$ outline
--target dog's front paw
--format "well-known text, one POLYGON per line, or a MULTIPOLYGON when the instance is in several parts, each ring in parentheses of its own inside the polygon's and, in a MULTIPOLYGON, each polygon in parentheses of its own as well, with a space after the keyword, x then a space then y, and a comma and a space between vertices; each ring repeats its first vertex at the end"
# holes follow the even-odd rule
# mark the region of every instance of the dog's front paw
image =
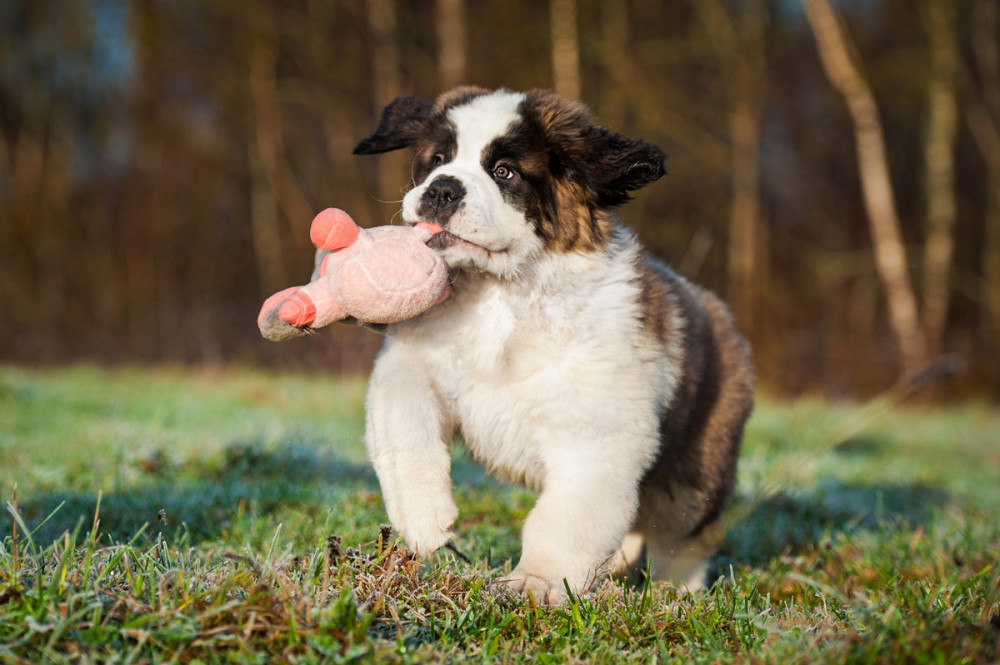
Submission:
POLYGON ((562 604, 566 599, 566 586, 563 578, 551 579, 538 575, 533 574, 518 566, 508 575, 495 581, 500 585, 508 590, 519 594, 526 598, 531 597, 535 603, 543 606, 556 607, 562 604))
POLYGON ((449 497, 448 501, 436 506, 413 506, 404 510, 400 519, 392 520, 397 530, 402 536, 409 547, 419 555, 426 556, 443 546, 454 537, 451 527, 457 517, 458 511, 457 507, 449 497))

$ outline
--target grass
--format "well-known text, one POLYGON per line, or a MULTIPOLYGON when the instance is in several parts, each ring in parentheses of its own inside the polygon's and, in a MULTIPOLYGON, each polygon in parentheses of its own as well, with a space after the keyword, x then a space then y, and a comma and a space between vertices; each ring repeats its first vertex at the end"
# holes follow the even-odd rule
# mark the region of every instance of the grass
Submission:
POLYGON ((810 401, 760 404, 748 428, 735 513, 747 515, 732 528, 714 566, 719 580, 710 591, 685 596, 659 583, 635 587, 608 580, 554 611, 498 593, 489 583, 516 563, 519 525, 534 501, 532 493, 491 480, 455 450, 453 472, 460 511, 458 546, 470 562, 447 552, 419 564, 380 526, 385 513, 362 446, 364 381, 232 371, 106 370, 80 367, 60 370, 0 369, 0 492, 8 506, 0 521, 0 662, 451 662, 571 662, 994 663, 1000 660, 1000 491, 1000 413, 980 404, 940 410, 906 408, 888 411, 834 447, 835 433, 859 418, 857 408, 810 401))

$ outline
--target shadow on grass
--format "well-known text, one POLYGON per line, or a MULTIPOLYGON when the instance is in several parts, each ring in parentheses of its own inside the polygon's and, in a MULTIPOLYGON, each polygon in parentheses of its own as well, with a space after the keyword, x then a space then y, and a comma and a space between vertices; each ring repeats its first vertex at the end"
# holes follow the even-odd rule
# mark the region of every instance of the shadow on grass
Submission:
MULTIPOLYGON (((126 489, 102 493, 100 500, 100 536, 103 541, 128 542, 145 526, 152 535, 159 533, 171 541, 182 528, 191 542, 219 539, 242 513, 266 514, 291 509, 318 514, 329 509, 332 502, 359 492, 370 494, 377 489, 377 480, 369 465, 352 463, 337 459, 331 452, 312 446, 292 443, 275 448, 255 442, 238 442, 227 447, 221 456, 210 460, 187 461, 174 465, 161 450, 142 460, 134 471, 137 476, 126 489)), ((80 525, 82 533, 89 533, 98 505, 98 494, 86 490, 36 493, 18 496, 18 508, 36 543, 46 544, 80 525)), ((0 516, 0 537, 11 535, 13 518, 6 509, 0 516)))
MULTIPOLYGON (((213 458, 173 462, 161 451, 137 463, 136 477, 126 489, 104 493, 100 500, 100 537, 103 542, 129 542, 145 525, 147 534, 175 540, 182 529, 190 543, 225 539, 252 528, 271 529, 294 513, 305 538, 309 527, 321 528, 332 510, 351 514, 343 518, 367 529, 386 518, 378 497, 378 482, 369 464, 339 460, 329 447, 293 443, 274 448, 257 442, 237 442, 213 458)), ((764 567, 777 557, 807 552, 831 533, 924 523, 951 498, 939 488, 923 484, 887 485, 849 485, 827 482, 808 494, 779 493, 763 502, 729 532, 714 562, 717 573, 726 574, 730 565, 764 567)), ((534 494, 496 481, 464 454, 456 454, 452 464, 461 515, 459 530, 472 558, 485 558, 495 565, 516 557, 520 547, 516 533, 534 502, 534 494)), ((18 509, 37 543, 47 544, 79 526, 83 534, 90 531, 98 500, 96 493, 80 490, 18 496, 18 509)), ((13 527, 10 513, 0 512, 0 538, 9 538, 13 527)), ((331 529, 342 530, 342 522, 329 524, 331 529)))
POLYGON ((896 485, 844 485, 831 482, 820 486, 815 492, 799 496, 782 492, 764 501, 747 517, 729 531, 717 559, 720 575, 728 570, 729 564, 762 567, 776 557, 802 553, 814 547, 828 534, 889 527, 900 524, 914 526, 927 522, 935 511, 949 502, 950 496, 940 488, 920 483, 896 485))

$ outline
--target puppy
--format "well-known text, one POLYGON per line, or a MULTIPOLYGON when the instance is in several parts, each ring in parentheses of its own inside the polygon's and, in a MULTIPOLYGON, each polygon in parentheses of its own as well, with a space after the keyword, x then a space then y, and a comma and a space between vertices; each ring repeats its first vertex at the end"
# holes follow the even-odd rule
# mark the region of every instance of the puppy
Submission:
POLYGON ((694 590, 706 583, 707 559, 721 542, 720 512, 733 487, 743 426, 751 409, 754 377, 749 351, 725 306, 712 294, 692 284, 644 252, 632 232, 621 226, 618 210, 633 191, 662 177, 665 157, 658 147, 599 127, 584 106, 544 91, 516 92, 465 87, 443 94, 434 103, 399 97, 385 109, 375 132, 356 146, 355 154, 373 154, 414 147, 413 180, 401 206, 404 222, 431 221, 446 229, 430 241, 449 267, 454 295, 418 318, 391 325, 372 374, 367 403, 366 447, 378 476, 390 521, 412 549, 424 556, 449 542, 458 511, 451 492, 449 445, 458 435, 471 455, 496 476, 535 488, 540 496, 523 525, 521 561, 501 583, 553 606, 563 601, 566 587, 585 592, 600 572, 640 565, 644 553, 655 575, 694 590))

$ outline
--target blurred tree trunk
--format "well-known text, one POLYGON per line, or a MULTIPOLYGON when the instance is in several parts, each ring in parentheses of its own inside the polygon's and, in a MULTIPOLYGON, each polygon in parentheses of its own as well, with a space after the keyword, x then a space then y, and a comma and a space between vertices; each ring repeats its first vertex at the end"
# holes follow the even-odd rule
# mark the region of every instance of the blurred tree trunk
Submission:
POLYGON ((729 228, 727 266, 728 298, 738 322, 746 335, 752 340, 756 339, 757 307, 759 288, 759 268, 758 257, 762 250, 759 214, 760 181, 759 158, 761 127, 767 72, 765 29, 768 18, 763 0, 750 0, 737 18, 732 17, 721 0, 696 0, 695 6, 722 71, 727 93, 732 193, 729 228))
MULTIPOLYGON (((36 320, 38 299, 43 297, 40 272, 48 269, 46 262, 58 257, 44 257, 39 247, 38 228, 34 221, 38 220, 43 189, 44 159, 44 128, 39 126, 39 118, 33 114, 25 114, 12 139, 10 177, 9 184, 12 188, 12 195, 8 201, 4 201, 3 215, 0 224, 3 240, 0 256, 4 257, 3 270, 18 275, 26 275, 34 278, 20 283, 15 279, 3 279, 5 307, 9 307, 14 319, 15 329, 37 324, 36 320)), ((29 93, 35 99, 42 97, 36 89, 29 93)))
POLYGON ((57 350, 60 341, 53 334, 63 324, 69 323, 67 295, 69 291, 71 277, 80 266, 79 257, 74 254, 73 241, 79 239, 77 234, 59 227, 64 220, 71 218, 69 201, 72 194, 74 146, 72 133, 68 128, 72 122, 62 110, 53 108, 50 116, 44 155, 44 170, 41 175, 39 216, 34 222, 39 230, 38 256, 41 269, 39 273, 39 295, 36 302, 42 317, 40 322, 52 337, 50 347, 57 350))
POLYGON ((272 188, 256 148, 248 144, 247 155, 250 177, 250 216, 252 237, 259 284, 260 295, 266 295, 291 285, 285 265, 281 230, 278 207, 272 188))
POLYGON ((981 298, 992 324, 994 335, 1000 335, 1000 50, 997 45, 998 11, 994 0, 977 0, 974 8, 972 46, 978 76, 974 82, 967 72, 964 104, 965 120, 987 167, 988 200, 984 223, 984 240, 982 254, 983 277, 981 298))
MULTIPOLYGON (((25 243, 31 266, 32 283, 9 282, 12 292, 4 301, 6 309, 12 307, 28 316, 29 320, 15 321, 19 325, 31 324, 43 331, 31 343, 48 355, 59 348, 59 332, 66 320, 68 276, 73 264, 70 234, 59 226, 67 218, 72 182, 73 144, 59 141, 58 136, 73 137, 60 123, 64 118, 46 91, 36 90, 37 101, 45 107, 37 117, 24 118, 14 148, 11 182, 14 196, 8 213, 15 232, 4 236, 4 244, 13 243, 16 238, 25 243)), ((8 262, 1 269, 5 272, 12 267, 8 262)))
MULTIPOLYGON (((652 126, 715 170, 725 175, 730 174, 732 150, 718 133, 695 122, 689 113, 680 110, 678 105, 664 102, 673 96, 670 90, 665 91, 663 82, 655 79, 637 65, 629 50, 630 29, 629 14, 622 5, 604 2, 601 12, 601 31, 600 48, 606 81, 602 90, 600 116, 603 123, 612 128, 627 131, 622 125, 628 124, 652 126), (657 94, 645 94, 650 90, 657 90, 657 94)), ((638 211, 633 208, 630 214, 633 220, 638 211)))
POLYGON ((135 56, 135 71, 130 114, 135 123, 134 150, 131 160, 134 167, 127 175, 124 209, 121 218, 126 221, 120 224, 119 245, 122 251, 123 303, 127 313, 127 339, 132 353, 142 357, 162 357, 163 346, 158 313, 159 305, 157 258, 157 242, 159 231, 163 226, 168 203, 163 196, 166 184, 156 179, 164 160, 164 128, 159 95, 163 87, 163 25, 157 13, 157 4, 150 0, 140 0, 133 5, 131 16, 131 35, 135 56), (133 222, 142 219, 141 225, 133 222))
MULTIPOLYGON (((608 2, 601 5, 600 60, 603 66, 603 77, 600 98, 600 118, 605 125, 620 131, 630 131, 626 125, 634 127, 654 127, 674 145, 689 153, 698 160, 727 178, 731 175, 733 150, 731 142, 726 140, 722 133, 698 123, 694 114, 682 104, 669 101, 682 98, 683 93, 664 84, 664 80, 676 85, 675 77, 668 71, 655 71, 664 78, 658 79, 638 64, 632 48, 634 33, 643 30, 627 6, 608 2)), ((685 276, 697 277, 707 261, 718 234, 713 226, 699 222, 686 238, 686 248, 676 261, 675 266, 685 276)), ((628 210, 629 223, 648 241, 654 241, 662 231, 662 214, 646 206, 630 206, 628 210)))
POLYGON ((926 344, 918 315, 917 302, 908 273, 906 255, 894 200, 882 127, 873 95, 852 57, 840 20, 828 0, 803 0, 807 18, 815 37, 821 62, 832 85, 844 98, 854 125, 858 165, 865 205, 870 227, 877 269, 886 292, 890 323, 898 346, 904 371, 912 371, 926 360, 926 344))
POLYGON ((954 187, 954 154, 957 131, 957 116, 956 85, 959 57, 953 0, 928 0, 925 4, 923 15, 930 42, 930 76, 928 94, 929 116, 925 148, 925 180, 927 203, 927 231, 924 252, 923 318, 929 353, 931 357, 941 354, 950 298, 950 272, 955 243, 953 234, 956 217, 956 203, 954 187))
MULTIPOLYGON (((275 20, 268 0, 254 0, 250 7, 249 17, 252 37, 252 49, 249 60, 249 77, 256 121, 256 149, 268 182, 286 219, 297 249, 304 249, 308 243, 308 225, 316 211, 297 182, 286 153, 281 105, 277 87, 278 42, 275 20)), ((275 229, 262 230, 265 225, 277 223, 277 217, 254 219, 254 234, 260 229, 266 237, 277 238, 281 234, 275 229)), ((264 241, 255 238, 255 248, 259 248, 264 241)), ((283 273, 278 262, 275 268, 283 273)), ((265 291, 277 286, 272 284, 265 291)))
MULTIPOLYGON (((76 141, 73 131, 74 113, 43 69, 22 78, 13 98, 0 89, 0 128, 13 130, 0 138, 0 272, 0 296, 4 305, 0 333, 6 347, 27 347, 51 359, 64 359, 62 349, 69 309, 76 305, 70 293, 84 277, 73 270, 80 267, 77 227, 66 229, 62 226, 69 217, 74 175, 76 141), (22 333, 29 328, 38 331, 29 336, 22 333)), ((14 35, 0 47, 0 62, 17 69, 26 66, 13 60, 26 50, 35 67, 57 65, 59 56, 47 47, 45 53, 32 52, 29 45, 48 29, 48 8, 29 3, 21 3, 5 17, 10 20, 6 31, 14 27, 14 35)), ((76 42, 69 47, 91 42, 90 26, 82 20, 76 27, 76 42)), ((74 21, 82 11, 78 8, 65 8, 66 22, 74 21)), ((72 85, 72 73, 68 73, 66 85, 72 85)))
POLYGON ((466 21, 464 0, 436 0, 437 16, 438 58, 439 82, 442 90, 447 90, 460 84, 466 79, 467 55, 466 21))
POLYGON ((553 88, 557 94, 570 99, 579 99, 581 88, 577 25, 577 7, 576 0, 550 0, 551 52, 552 58, 553 88))
POLYGON ((629 50, 629 15, 623 6, 612 3, 603 3, 601 15, 601 58, 608 81, 605 85, 600 116, 605 125, 619 130, 626 121, 625 112, 630 111, 635 115, 626 122, 655 126, 677 144, 687 150, 714 169, 728 175, 731 168, 731 150, 718 133, 695 122, 689 113, 678 110, 678 105, 667 103, 673 91, 665 91, 663 82, 654 78, 637 65, 629 50), (657 90, 656 94, 647 94, 651 90, 657 90))
POLYGON ((633 65, 628 54, 629 14, 627 5, 607 2, 601 4, 600 25, 600 59, 604 66, 604 87, 601 101, 600 116, 603 123, 612 129, 621 129, 624 121, 626 108, 635 105, 629 94, 630 84, 634 85, 633 65))
MULTIPOLYGON (((396 9, 393 0, 367 0, 368 18, 373 37, 374 101, 376 108, 380 109, 402 94, 401 60, 398 42, 396 9)), ((399 151, 375 156, 378 177, 376 198, 381 202, 401 203, 403 186, 410 177, 409 156, 399 151)), ((375 224, 383 224, 389 221, 379 211, 375 218, 375 224)))

